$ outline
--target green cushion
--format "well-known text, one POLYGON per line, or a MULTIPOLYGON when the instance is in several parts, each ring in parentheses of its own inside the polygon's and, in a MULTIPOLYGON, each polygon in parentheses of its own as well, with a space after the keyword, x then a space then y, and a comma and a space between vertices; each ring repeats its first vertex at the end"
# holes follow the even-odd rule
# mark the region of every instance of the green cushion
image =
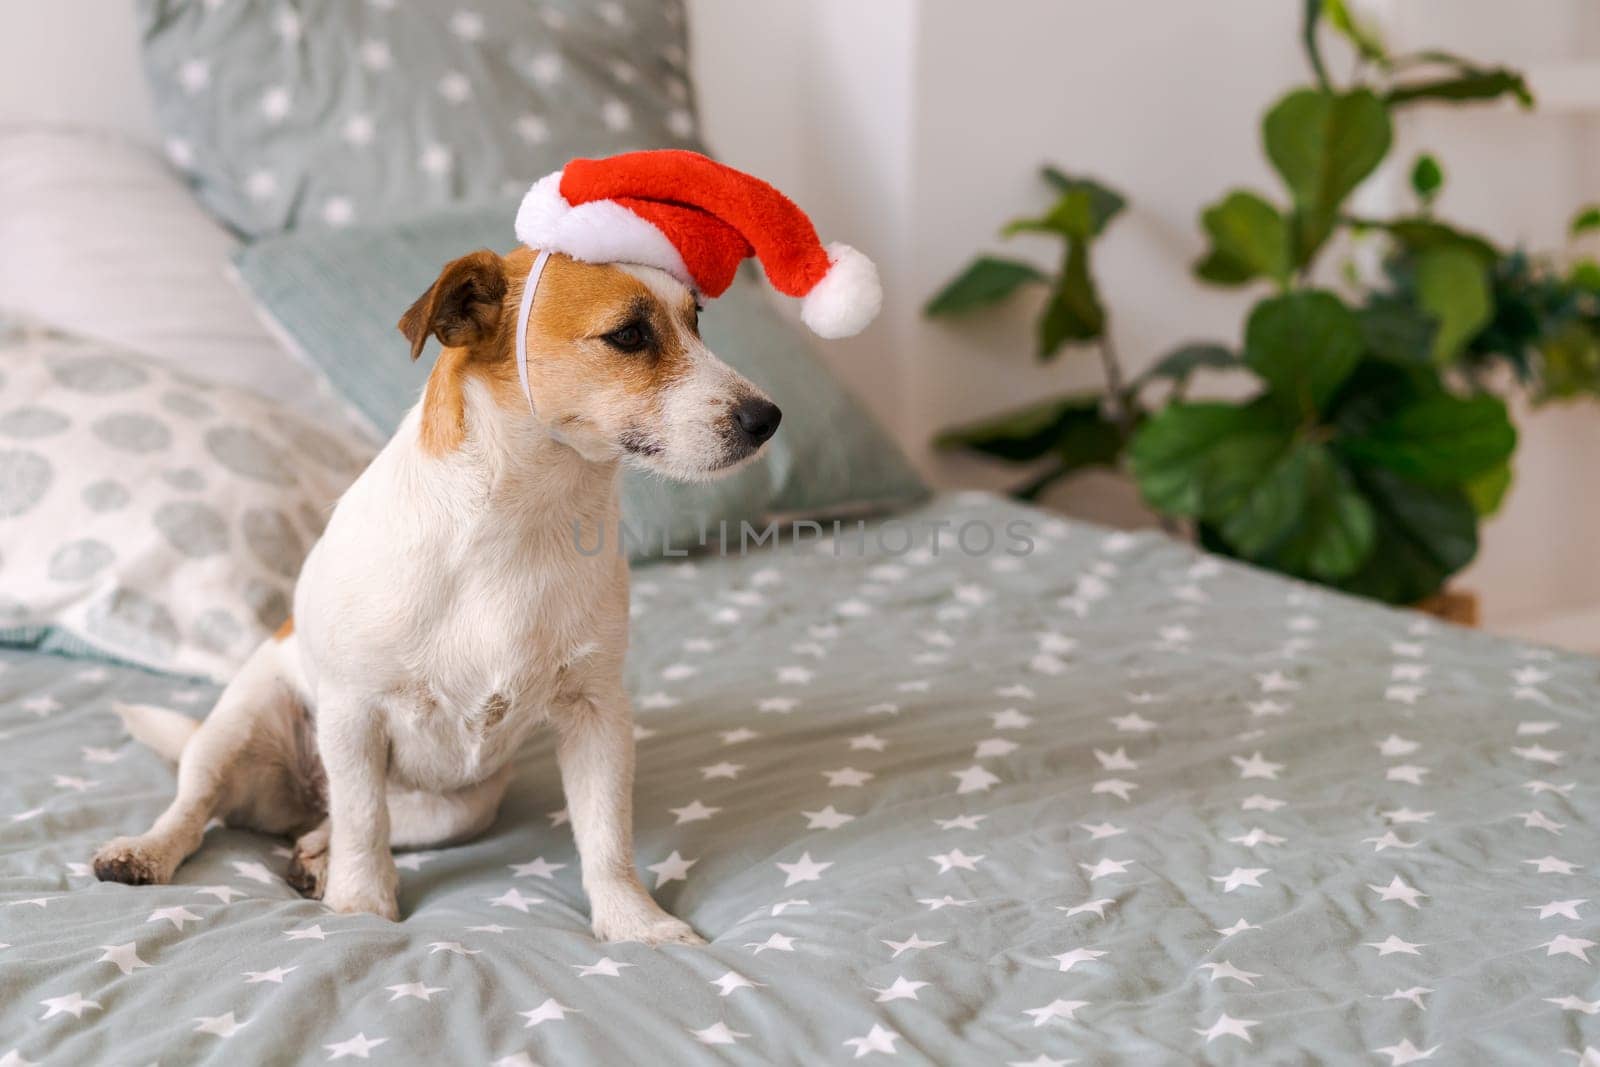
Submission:
POLYGON ((256 237, 306 225, 342 225, 408 217, 421 208, 503 195, 579 156, 602 156, 633 148, 698 146, 687 62, 682 0, 475 0, 468 5, 364 0, 276 0, 254 3, 201 0, 139 0, 144 65, 171 159, 190 175, 205 204, 240 232, 256 237))
MULTIPOLYGON (((880 510, 918 500, 926 491, 895 444, 809 350, 809 339, 777 314, 752 267, 702 315, 702 333, 712 350, 767 391, 784 411, 783 426, 760 461, 718 482, 684 485, 630 469, 624 477, 623 516, 632 529, 649 532, 648 546, 633 546, 636 558, 699 545, 702 527, 716 540, 718 524, 725 521, 736 538, 740 520, 755 522, 774 515, 812 516, 880 510)), ((376 227, 308 231, 262 240, 243 249, 235 259, 242 280, 285 337, 326 373, 340 394, 386 437, 420 396, 433 362, 427 354, 414 364, 395 325, 402 311, 431 284, 446 261, 479 247, 510 250, 515 201, 448 209, 412 222, 376 227)))

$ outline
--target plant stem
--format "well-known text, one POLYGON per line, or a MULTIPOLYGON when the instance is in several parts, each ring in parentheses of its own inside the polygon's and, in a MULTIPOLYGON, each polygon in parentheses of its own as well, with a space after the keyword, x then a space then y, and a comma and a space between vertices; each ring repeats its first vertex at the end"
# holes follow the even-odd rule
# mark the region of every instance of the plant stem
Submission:
POLYGON ((1125 444, 1131 440, 1134 428, 1133 414, 1125 390, 1123 375, 1111 336, 1108 323, 1099 340, 1098 347, 1101 357, 1105 381, 1112 417, 1120 432, 1125 444))

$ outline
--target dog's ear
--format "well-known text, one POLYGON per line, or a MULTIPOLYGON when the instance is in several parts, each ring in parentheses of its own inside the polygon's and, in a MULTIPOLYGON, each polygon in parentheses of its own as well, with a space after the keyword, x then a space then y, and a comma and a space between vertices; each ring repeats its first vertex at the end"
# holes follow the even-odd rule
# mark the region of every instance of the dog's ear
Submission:
POLYGON ((494 336, 499 326, 507 284, 503 259, 492 251, 480 250, 459 258, 446 265, 434 283, 412 305, 399 320, 398 327, 410 343, 412 360, 418 359, 430 333, 448 347, 470 347, 494 336))

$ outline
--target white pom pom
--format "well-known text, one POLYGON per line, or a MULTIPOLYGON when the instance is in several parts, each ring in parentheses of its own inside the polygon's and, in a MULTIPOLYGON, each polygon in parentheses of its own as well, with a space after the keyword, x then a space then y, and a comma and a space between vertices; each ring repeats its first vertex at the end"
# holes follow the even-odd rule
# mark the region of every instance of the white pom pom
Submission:
POLYGON ((859 333, 876 317, 882 306, 883 292, 875 265, 859 251, 845 244, 835 243, 826 247, 831 264, 828 271, 802 300, 801 319, 817 336, 830 339, 843 338, 859 333))

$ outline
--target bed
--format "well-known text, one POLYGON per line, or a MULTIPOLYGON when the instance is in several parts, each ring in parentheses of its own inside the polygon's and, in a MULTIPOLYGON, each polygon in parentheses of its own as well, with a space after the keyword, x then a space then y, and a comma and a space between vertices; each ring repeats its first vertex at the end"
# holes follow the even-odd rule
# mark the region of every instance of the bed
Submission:
POLYGON ((1593 897, 1596 851, 1594 661, 1504 642, 1296 585, 1197 553, 1169 540, 1066 523, 983 494, 964 494, 822 541, 639 568, 630 684, 639 706, 638 843, 648 885, 711 944, 658 951, 592 941, 548 738, 529 745, 500 819, 480 842, 401 858, 403 923, 331 915, 284 884, 284 843, 216 827, 171 887, 97 884, 85 864, 100 840, 145 825, 169 799, 171 770, 120 732, 111 701, 149 701, 203 715, 214 686, 25 651, 0 657, 0 1052, 11 1063, 290 1063, 362 1058, 394 1063, 1105 1063, 1560 1063, 1582 1054, 1600 1004, 1593 897), (967 554, 955 533, 1018 523, 1033 551, 967 554))

